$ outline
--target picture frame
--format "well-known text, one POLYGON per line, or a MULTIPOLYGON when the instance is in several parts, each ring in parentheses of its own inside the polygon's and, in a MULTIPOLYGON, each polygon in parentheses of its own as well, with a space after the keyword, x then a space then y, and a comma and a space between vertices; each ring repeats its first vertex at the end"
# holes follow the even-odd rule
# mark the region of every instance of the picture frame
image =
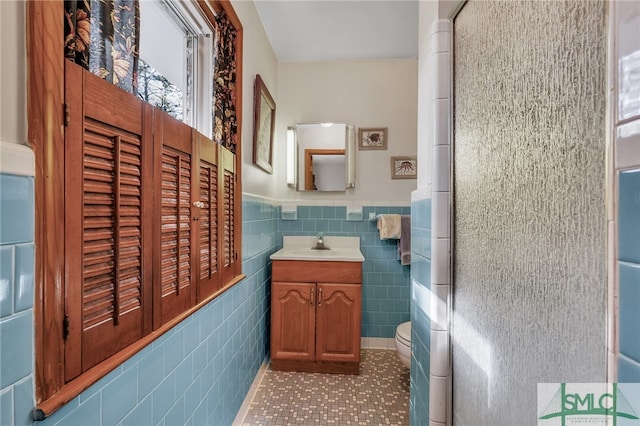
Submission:
POLYGON ((275 120, 276 104, 260 75, 256 74, 254 85, 254 124, 253 147, 253 163, 269 174, 273 174, 273 144, 275 125, 275 120))
POLYGON ((359 150, 387 150, 387 127, 381 128, 359 128, 358 135, 358 144, 359 150))
POLYGON ((401 156, 391 156, 391 179, 417 179, 417 157, 401 156))

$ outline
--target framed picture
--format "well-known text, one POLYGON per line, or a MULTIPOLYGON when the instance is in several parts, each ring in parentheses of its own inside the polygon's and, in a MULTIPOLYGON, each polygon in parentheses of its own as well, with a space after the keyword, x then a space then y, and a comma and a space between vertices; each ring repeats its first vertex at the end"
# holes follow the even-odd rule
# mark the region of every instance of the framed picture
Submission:
POLYGON ((253 163, 260 167, 269 174, 273 173, 272 161, 273 143, 275 124, 275 115, 276 105, 271 95, 265 85, 260 75, 256 75, 254 86, 254 129, 253 152, 253 163))
POLYGON ((360 128, 358 134, 358 145, 360 150, 387 150, 387 127, 383 128, 360 128))
POLYGON ((391 157, 391 179, 413 179, 417 178, 417 161, 416 157, 393 156, 395 157, 391 157))

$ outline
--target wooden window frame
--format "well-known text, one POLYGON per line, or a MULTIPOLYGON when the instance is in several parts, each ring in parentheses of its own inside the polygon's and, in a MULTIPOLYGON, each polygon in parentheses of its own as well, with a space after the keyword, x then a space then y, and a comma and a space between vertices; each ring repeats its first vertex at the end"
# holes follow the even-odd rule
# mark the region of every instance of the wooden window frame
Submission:
MULTIPOLYGON (((65 263, 65 179, 64 44, 64 9, 62 0, 39 1, 30 0, 26 3, 27 31, 27 104, 28 138, 35 155, 35 202, 36 206, 35 233, 36 256, 35 263, 35 298, 34 305, 35 327, 35 385, 36 389, 34 419, 39 420, 47 417, 133 355, 244 278, 241 272, 241 193, 241 143, 236 146, 235 168, 236 172, 234 210, 234 241, 237 258, 234 277, 212 295, 200 300, 193 306, 157 328, 134 343, 70 381, 65 383, 64 370, 64 352, 65 304, 64 285, 67 278, 65 263)), ((237 30, 236 45, 236 101, 238 141, 241 141, 242 118, 242 60, 243 32, 241 23, 229 0, 194 0, 214 26, 216 12, 225 11, 237 30)))

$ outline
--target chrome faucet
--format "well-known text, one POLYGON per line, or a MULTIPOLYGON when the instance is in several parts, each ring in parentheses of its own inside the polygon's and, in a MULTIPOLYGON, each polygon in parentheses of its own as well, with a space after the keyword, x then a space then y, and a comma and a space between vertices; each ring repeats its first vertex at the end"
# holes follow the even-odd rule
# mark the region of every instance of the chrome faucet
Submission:
POLYGON ((324 245, 324 236, 323 232, 319 232, 317 235, 317 239, 316 244, 312 249, 321 250, 329 250, 330 248, 324 245))

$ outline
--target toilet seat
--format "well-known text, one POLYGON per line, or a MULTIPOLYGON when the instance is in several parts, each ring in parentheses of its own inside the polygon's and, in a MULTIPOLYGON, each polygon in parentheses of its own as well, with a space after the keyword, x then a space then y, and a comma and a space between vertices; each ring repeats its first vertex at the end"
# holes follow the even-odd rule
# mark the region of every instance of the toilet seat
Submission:
POLYGON ((411 325, 410 321, 401 324, 397 327, 396 332, 396 339, 400 343, 406 346, 411 347, 411 325))

